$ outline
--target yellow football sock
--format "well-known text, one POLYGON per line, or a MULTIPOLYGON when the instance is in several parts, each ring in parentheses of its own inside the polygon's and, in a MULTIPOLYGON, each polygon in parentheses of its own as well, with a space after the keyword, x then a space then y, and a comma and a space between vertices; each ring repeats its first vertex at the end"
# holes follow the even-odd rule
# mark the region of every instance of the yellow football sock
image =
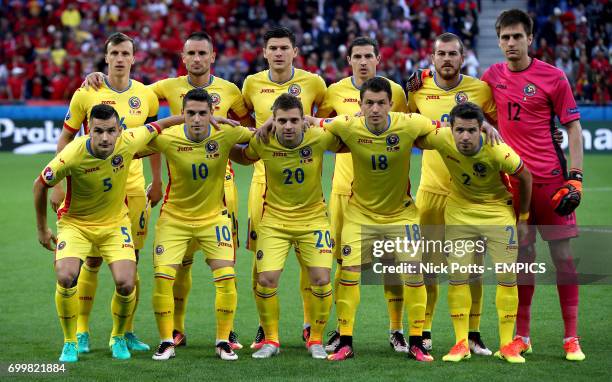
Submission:
POLYGON ((300 291, 302 297, 303 307, 303 321, 304 327, 310 326, 310 320, 312 308, 312 300, 311 302, 312 293, 308 270, 307 267, 303 266, 300 261, 300 273, 299 277, 300 291))
POLYGON ((337 294, 336 305, 338 325, 341 336, 352 336, 357 308, 360 302, 360 290, 359 286, 360 282, 360 272, 355 272, 342 269, 341 272, 337 294))
POLYGON ((112 337, 117 336, 124 336, 127 323, 129 318, 134 310, 134 306, 136 298, 136 291, 135 287, 131 294, 125 296, 118 294, 116 290, 111 301, 111 311, 113 319, 113 327, 111 335, 112 337))
POLYGON ((233 327, 235 313, 237 305, 237 295, 235 279, 235 271, 233 267, 223 267, 212 271, 215 288, 216 291, 215 296, 216 336, 216 341, 228 341, 230 331, 233 327))
POLYGON ((134 331, 134 320, 136 311, 138 306, 140 294, 140 280, 138 272, 136 272, 135 288, 135 298, 133 310, 127 321, 125 331, 128 332, 133 333, 134 331))
POLYGON ((423 327, 425 320, 425 314, 427 294, 422 275, 413 275, 405 282, 404 291, 404 299, 408 316, 409 336, 422 336, 423 327))
POLYGON ((480 324, 482 312, 483 288, 483 280, 481 276, 476 279, 470 279, 469 285, 471 297, 471 306, 469 316, 469 332, 480 332, 480 324))
POLYGON ((332 303, 332 288, 330 283, 320 286, 312 285, 311 290, 312 294, 311 299, 312 304, 311 309, 312 315, 310 320, 311 324, 310 342, 316 342, 321 343, 323 338, 323 333, 329 317, 332 303))
POLYGON ((77 340, 76 336, 77 330, 77 317, 79 309, 79 303, 76 286, 71 288, 65 288, 56 283, 55 303, 58 315, 63 332, 65 342, 76 342, 77 340))
POLYGON ((175 282, 175 276, 177 272, 175 268, 168 266, 156 266, 154 270, 153 305, 154 313, 161 341, 173 338, 172 334, 174 326, 175 302, 173 295, 173 285, 175 282))
POLYGON ((431 332, 435 309, 439 294, 439 282, 437 277, 425 277, 425 284, 427 299, 425 314, 425 320, 423 330, 431 332))
POLYGON ((404 301, 404 289, 403 285, 388 285, 384 284, 384 292, 387 303, 388 312, 389 316, 389 327, 390 331, 399 331, 403 330, 404 301))
POLYGON ((517 315, 518 303, 518 289, 516 285, 512 286, 506 286, 498 284, 496 290, 496 305, 498 316, 500 343, 500 348, 506 345, 512 341, 512 338, 517 315))
POLYGON ((185 334, 185 320, 188 298, 192 285, 192 277, 191 264, 180 266, 176 271, 176 277, 173 288, 174 310, 174 328, 180 332, 185 334))
POLYGON ((263 328, 265 334, 266 340, 267 340, 279 343, 279 336, 278 332, 279 322, 279 303, 277 294, 278 288, 272 288, 264 287, 259 284, 257 284, 255 291, 256 299, 256 303, 259 315, 260 324, 263 328))
POLYGON ((466 283, 464 284, 450 284, 448 290, 448 305, 455 333, 456 343, 460 342, 461 340, 465 340, 467 344, 469 324, 469 315, 471 303, 470 286, 466 283))
POLYGON ((78 297, 79 303, 78 308, 77 333, 89 332, 89 318, 92 310, 98 282, 98 273, 101 267, 90 267, 85 263, 82 264, 77 283, 78 297))

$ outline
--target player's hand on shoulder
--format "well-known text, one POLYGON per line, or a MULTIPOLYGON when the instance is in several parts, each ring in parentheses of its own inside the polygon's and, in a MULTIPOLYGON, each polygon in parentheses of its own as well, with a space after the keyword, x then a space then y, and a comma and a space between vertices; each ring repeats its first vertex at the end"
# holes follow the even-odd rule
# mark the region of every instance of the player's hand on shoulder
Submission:
POLYGON ((86 89, 87 91, 90 87, 95 90, 99 90, 101 87, 103 83, 104 79, 104 74, 101 72, 95 72, 87 75, 85 79, 81 85, 81 87, 86 89))
POLYGON ((57 243, 57 239, 55 235, 53 233, 50 228, 46 227, 42 230, 38 230, 38 240, 41 245, 50 251, 55 251, 57 243))
POLYGON ((504 142, 503 139, 496 128, 488 122, 486 121, 487 120, 483 121, 483 129, 485 133, 485 142, 486 144, 490 144, 491 146, 496 145, 497 145, 504 142))
POLYGON ((274 133, 273 117, 271 116, 256 130, 255 135, 256 138, 258 142, 266 144, 269 143, 269 136, 274 133))
POLYGON ((426 78, 434 76, 430 69, 418 69, 411 74, 408 80, 406 87, 406 92, 415 92, 420 89, 423 85, 426 78))
POLYGON ((61 185, 62 184, 57 184, 57 185, 53 187, 50 196, 50 201, 51 207, 55 213, 58 210, 65 197, 65 193, 61 185))
POLYGON ((240 122, 235 120, 219 116, 212 116, 210 120, 211 124, 216 130, 220 130, 220 124, 225 124, 229 125, 233 127, 240 125, 240 122))

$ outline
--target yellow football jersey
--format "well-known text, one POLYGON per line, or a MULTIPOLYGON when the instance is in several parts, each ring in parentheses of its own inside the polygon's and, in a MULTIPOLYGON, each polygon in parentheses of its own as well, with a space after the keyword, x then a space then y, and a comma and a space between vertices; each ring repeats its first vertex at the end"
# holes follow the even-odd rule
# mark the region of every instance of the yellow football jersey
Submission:
MULTIPOLYGON (((359 112, 360 89, 354 85, 353 76, 342 79, 338 82, 333 84, 328 88, 323 102, 317 112, 317 116, 324 117, 328 117, 336 115, 353 115, 359 112)), ((350 153, 341 153, 336 155, 334 173, 332 183, 332 192, 345 195, 351 195, 351 184, 353 180, 353 167, 350 153)), ((393 104, 391 110, 395 112, 408 112, 406 96, 401 86, 394 82, 389 80, 392 91, 392 100, 393 104)))
POLYGON ((210 135, 201 142, 194 142, 187 137, 185 125, 181 124, 167 129, 155 140, 149 144, 148 149, 153 151, 162 153, 166 156, 169 181, 166 190, 162 207, 162 213, 181 220, 196 221, 203 221, 219 214, 225 208, 224 193, 225 170, 229 156, 230 150, 236 143, 247 143, 253 134, 250 130, 241 126, 220 125, 221 130, 210 128, 210 135))
POLYGON ((409 175, 412 146, 417 138, 432 131, 437 127, 438 123, 418 114, 408 114, 391 112, 389 116, 388 129, 379 135, 372 133, 366 126, 365 117, 339 116, 333 119, 322 120, 322 126, 340 137, 342 141, 351 151, 355 176, 352 185, 352 193, 349 203, 354 205, 365 214, 375 214, 394 218, 413 203, 410 193, 410 182, 409 175))
MULTIPOLYGON (((481 107, 486 115, 495 120, 496 116, 496 106, 489 86, 484 82, 476 78, 460 74, 460 82, 451 89, 444 89, 438 86, 435 76, 426 78, 422 88, 415 92, 408 94, 408 107, 410 112, 417 112, 431 119, 448 123, 450 112, 455 105, 469 101, 481 107)), ((450 178, 449 173, 437 151, 425 151, 423 155, 421 177, 419 187, 426 191, 434 193, 448 195, 450 191, 450 178)))
POLYGON ((266 185, 262 223, 268 225, 297 225, 312 224, 318 221, 327 220, 327 211, 323 195, 321 181, 323 159, 325 151, 338 151, 342 143, 334 134, 318 128, 310 128, 305 131, 302 142, 296 148, 288 148, 279 143, 275 136, 270 137, 269 144, 260 143, 254 136, 245 151, 247 157, 254 160, 261 159, 265 167, 266 185))
MULTIPOLYGON (((242 95, 238 87, 233 83, 218 77, 211 75, 209 83, 201 88, 207 91, 213 99, 213 114, 219 116, 227 118, 240 119, 247 115, 248 111, 243 101, 242 95)), ((184 95, 190 90, 198 88, 190 83, 188 76, 180 76, 182 77, 170 78, 158 81, 149 86, 159 99, 164 99, 168 101, 170 111, 172 115, 180 115, 182 111, 182 104, 184 95)))
POLYGON ((524 166, 520 157, 505 143, 493 146, 484 144, 484 134, 481 135, 480 149, 474 156, 463 155, 458 151, 450 128, 442 128, 422 138, 418 145, 425 149, 435 149, 440 155, 451 176, 451 189, 447 204, 457 206, 466 209, 474 208, 483 209, 509 205, 512 200, 512 196, 508 190, 509 184, 508 174, 512 175, 520 172, 524 166))
MULTIPOLYGON (((304 109, 304 113, 308 115, 313 115, 315 107, 321 104, 325 95, 326 87, 325 83, 321 77, 315 74, 299 69, 293 68, 292 77, 287 81, 283 83, 276 83, 271 80, 269 70, 265 70, 247 77, 244 82, 242 90, 243 97, 247 108, 255 112, 256 127, 261 126, 272 114, 272 106, 277 97, 285 92, 298 97, 301 101, 304 109)), ((264 165, 260 162, 256 162, 253 177, 253 182, 265 183, 265 174, 264 165)))
POLYGON ((90 148, 90 136, 80 136, 66 146, 45 168, 41 174, 41 178, 47 186, 52 187, 66 177, 67 187, 65 199, 58 210, 58 218, 66 221, 91 225, 112 225, 121 220, 128 212, 126 204, 126 183, 128 178, 130 165, 136 152, 143 150, 146 146, 158 133, 157 127, 153 124, 125 130, 118 138, 113 153, 106 159, 95 158, 90 148))
MULTIPOLYGON (((125 129, 141 126, 150 121, 155 120, 159 109, 159 102, 156 96, 148 87, 137 81, 131 79, 127 90, 117 91, 113 89, 105 78, 103 85, 99 90, 79 88, 73 95, 64 123, 64 128, 75 133, 79 131, 82 123, 87 134, 88 130, 87 124, 91 110, 95 105, 104 104, 112 106, 119 115, 121 127, 125 129)), ((130 195, 140 195, 144 192, 145 182, 142 161, 138 159, 132 162, 126 193, 130 195)))

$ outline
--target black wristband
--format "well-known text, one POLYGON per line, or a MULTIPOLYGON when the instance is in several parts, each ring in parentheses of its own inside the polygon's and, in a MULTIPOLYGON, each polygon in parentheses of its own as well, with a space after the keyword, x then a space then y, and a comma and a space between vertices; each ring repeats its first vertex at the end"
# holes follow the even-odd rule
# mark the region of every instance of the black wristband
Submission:
POLYGON ((569 171, 569 175, 568 179, 571 180, 576 180, 582 182, 583 180, 583 174, 581 170, 576 169, 572 169, 569 171))

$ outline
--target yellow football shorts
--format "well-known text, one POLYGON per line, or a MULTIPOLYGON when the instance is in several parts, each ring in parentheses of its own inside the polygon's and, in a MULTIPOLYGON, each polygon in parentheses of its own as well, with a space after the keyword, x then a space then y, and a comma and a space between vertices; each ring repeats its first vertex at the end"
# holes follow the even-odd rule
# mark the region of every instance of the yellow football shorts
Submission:
MULTIPOLYGON (((365 215, 354 205, 349 203, 345 211, 341 250, 342 266, 358 266, 372 263, 373 247, 382 240, 394 240, 398 238, 403 241, 405 237, 409 240, 420 240, 421 235, 417 210, 413 204, 407 207, 402 214, 392 217, 369 215, 365 215)), ((422 258, 422 251, 395 253, 395 261, 401 261, 420 262, 422 258)))
MULTIPOLYGON (((439 194, 419 189, 416 196, 416 205, 418 210, 420 225, 423 236, 426 240, 443 242, 445 238, 445 220, 444 215, 447 202, 447 195, 439 194)), ((438 252, 439 246, 431 245, 429 250, 426 249, 423 253, 423 259, 424 263, 430 263, 437 266, 446 264, 446 257, 442 250, 438 252)))
POLYGON ((274 271, 283 269, 287 256, 292 245, 296 247, 296 253, 301 264, 307 267, 319 267, 331 269, 333 260, 332 249, 332 242, 329 224, 325 222, 320 224, 306 224, 299 226, 291 225, 293 226, 279 225, 272 226, 266 225, 260 225, 257 232, 258 233, 256 257, 257 272, 274 271))
POLYGON ((350 195, 336 193, 332 191, 330 198, 329 205, 330 226, 331 226, 332 243, 334 258, 338 260, 342 259, 340 247, 342 242, 341 237, 344 218, 344 212, 350 198, 350 195))
POLYGON ((129 216, 124 216, 119 223, 111 225, 89 225, 81 223, 67 221, 64 219, 57 221, 58 233, 58 242, 55 257, 55 261, 69 257, 75 257, 79 258, 83 261, 93 253, 101 257, 109 264, 119 260, 127 260, 136 261, 134 250, 134 245, 131 232, 129 216))
POLYGON ((231 233, 231 221, 225 210, 222 214, 208 220, 204 223, 191 223, 180 221, 162 213, 156 224, 153 260, 154 258, 154 266, 181 264, 191 241, 195 240, 198 246, 204 253, 206 259, 211 259, 234 261, 235 253, 231 233))
POLYGON ((252 182, 250 187, 248 199, 248 230, 247 249, 255 252, 258 236, 257 229, 263 214, 264 197, 266 189, 266 183, 252 182))

